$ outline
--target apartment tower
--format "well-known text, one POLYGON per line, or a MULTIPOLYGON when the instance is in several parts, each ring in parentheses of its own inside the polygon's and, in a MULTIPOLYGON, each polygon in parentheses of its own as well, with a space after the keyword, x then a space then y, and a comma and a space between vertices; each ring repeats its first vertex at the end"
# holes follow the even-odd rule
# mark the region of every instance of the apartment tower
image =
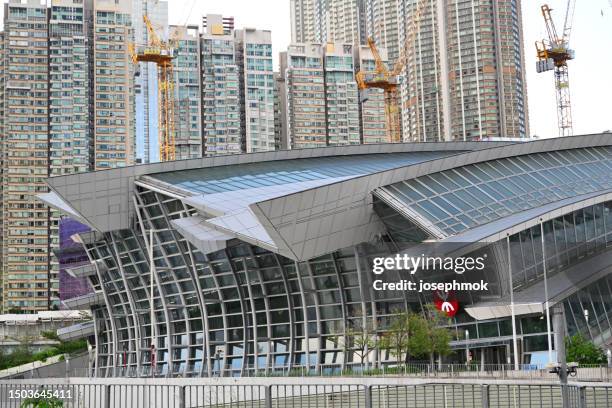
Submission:
POLYGON ((229 154, 241 153, 241 135, 239 73, 235 58, 235 44, 233 34, 233 20, 231 26, 226 19, 219 15, 206 15, 203 20, 204 31, 201 37, 201 44, 200 48, 202 72, 202 117, 204 152, 205 156, 229 154))
POLYGON ((364 0, 290 0, 292 32, 292 43, 325 43, 332 42, 358 45, 366 42, 366 4, 364 0))
POLYGON ((93 13, 93 42, 94 74, 93 81, 94 89, 92 93, 94 109, 94 166, 96 170, 133 165, 135 161, 135 102, 133 89, 135 68, 128 49, 128 44, 134 41, 132 25, 132 5, 130 1, 102 0, 95 0, 93 13))
POLYGON ((202 112, 201 101, 200 74, 201 70, 199 52, 199 35, 198 26, 189 25, 187 26, 170 26, 169 31, 171 36, 176 39, 175 57, 173 64, 175 95, 175 131, 176 159, 178 160, 202 157, 202 135, 201 118, 202 112))
POLYGON ((234 31, 236 62, 239 69, 241 113, 240 111, 241 127, 244 135, 242 143, 242 151, 247 153, 274 150, 275 146, 274 135, 274 86, 271 31, 246 28, 234 31))
POLYGON ((521 0, 402 0, 294 0, 291 5, 293 41, 311 41, 323 43, 329 40, 351 42, 346 36, 351 32, 360 32, 360 45, 365 45, 368 37, 372 37, 378 48, 385 48, 390 69, 400 59, 406 62, 401 75, 399 101, 404 141, 473 140, 505 138, 521 139, 529 137, 529 132, 524 64, 521 0))
POLYGON ((432 1, 409 2, 400 11, 400 43, 406 44, 406 65, 401 90, 403 137, 405 141, 467 140, 483 140, 501 138, 525 139, 529 137, 526 85, 525 81, 521 5, 521 0, 456 0, 452 2, 432 1))
POLYGON ((361 143, 360 126, 359 94, 354 74, 355 70, 354 45, 346 43, 329 43, 324 45, 313 43, 290 45, 286 52, 281 53, 280 64, 281 71, 277 81, 280 111, 287 126, 281 126, 280 148, 306 148, 330 145, 348 145, 361 143))
POLYGON ((355 68, 353 52, 353 45, 349 43, 328 43, 322 49, 324 56, 325 104, 327 135, 327 145, 340 145, 357 144, 361 142, 359 122, 359 95, 355 75, 355 68))
POLYGON ((3 312, 17 309, 27 312, 59 308, 58 260, 53 250, 59 247, 59 214, 39 202, 34 195, 48 192, 44 181, 49 177, 134 164, 134 125, 133 68, 128 52, 128 43, 133 41, 131 25, 131 1, 100 0, 80 2, 71 0, 53 0, 47 5, 38 0, 11 0, 5 4, 4 25, 0 50, 0 121, 2 129, 0 143, 2 189, 0 194, 2 232, 0 240, 3 312))
POLYGON ((2 143, 2 245, 3 313, 13 309, 44 310, 58 304, 57 280, 58 266, 50 251, 52 230, 57 228, 52 224, 50 208, 36 200, 36 194, 46 192, 45 180, 49 175, 50 164, 49 149, 49 77, 48 8, 38 0, 11 0, 4 5, 4 107, 2 143))
POLYGON ((289 148, 300 148, 321 147, 327 145, 327 135, 325 93, 325 73, 323 63, 323 55, 320 44, 291 44, 286 52, 281 53, 280 60, 280 67, 285 89, 285 108, 287 126, 286 139, 281 143, 289 148))

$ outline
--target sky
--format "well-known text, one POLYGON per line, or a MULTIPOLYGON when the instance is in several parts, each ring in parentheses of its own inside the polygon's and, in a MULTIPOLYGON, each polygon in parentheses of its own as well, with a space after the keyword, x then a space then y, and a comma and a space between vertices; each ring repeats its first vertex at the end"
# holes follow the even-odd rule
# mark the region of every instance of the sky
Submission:
MULTIPOLYGON (((574 130, 574 134, 598 133, 607 130, 612 130, 612 42, 612 0, 576 0, 576 9, 570 45, 576 51, 576 59, 569 62, 569 70, 574 130)), ((276 67, 278 63, 278 53, 286 49, 290 41, 290 0, 169 0, 169 24, 201 24, 201 16, 210 13, 235 17, 236 28, 249 27, 271 30, 276 67)), ((552 72, 537 74, 535 68, 535 41, 545 37, 545 28, 539 5, 547 1, 551 8, 558 32, 562 31, 567 0, 522 0, 525 60, 530 128, 530 134, 545 138, 558 136, 555 90, 552 72)))

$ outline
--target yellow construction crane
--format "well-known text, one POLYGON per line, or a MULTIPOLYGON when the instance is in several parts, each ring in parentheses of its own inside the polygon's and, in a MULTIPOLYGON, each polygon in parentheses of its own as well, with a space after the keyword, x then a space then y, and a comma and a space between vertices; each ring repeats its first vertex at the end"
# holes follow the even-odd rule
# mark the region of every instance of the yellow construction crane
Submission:
POLYGON ((545 21, 548 38, 541 41, 536 42, 537 58, 536 71, 540 73, 553 70, 555 83, 559 132, 559 136, 569 136, 573 135, 573 129, 568 71, 568 61, 575 58, 575 51, 569 47, 569 43, 574 12, 575 6, 575 0, 568 0, 567 4, 563 31, 561 36, 558 35, 551 14, 552 9, 546 4, 541 6, 541 11, 545 21))
POLYGON ((401 50, 399 57, 391 71, 387 68, 380 55, 373 38, 368 38, 368 45, 372 52, 375 62, 375 72, 368 72, 361 70, 356 73, 356 79, 361 95, 361 101, 367 100, 366 91, 372 88, 384 90, 385 110, 386 128, 388 139, 394 143, 401 142, 400 115, 398 96, 398 77, 406 64, 407 58, 407 48, 412 46, 416 33, 420 26, 421 15, 425 2, 422 0, 418 2, 411 20, 411 29, 401 50))
POLYGON ((398 76, 403 66, 397 65, 398 69, 388 70, 381 58, 373 38, 368 38, 368 44, 374 57, 375 63, 375 73, 367 73, 361 70, 356 74, 356 79, 361 95, 362 101, 368 100, 364 93, 368 89, 373 88, 382 89, 384 93, 385 108, 386 128, 388 139, 392 142, 400 142, 401 140, 399 112, 397 96, 398 76))
POLYGON ((158 85, 159 143, 160 159, 162 162, 175 160, 176 156, 175 139, 175 123, 174 110, 175 106, 174 85, 173 66, 175 40, 171 39, 167 41, 162 40, 155 30, 148 16, 145 14, 143 18, 147 29, 149 39, 148 44, 138 47, 133 44, 129 44, 129 50, 133 61, 136 65, 140 62, 151 62, 156 64, 158 68, 158 85))

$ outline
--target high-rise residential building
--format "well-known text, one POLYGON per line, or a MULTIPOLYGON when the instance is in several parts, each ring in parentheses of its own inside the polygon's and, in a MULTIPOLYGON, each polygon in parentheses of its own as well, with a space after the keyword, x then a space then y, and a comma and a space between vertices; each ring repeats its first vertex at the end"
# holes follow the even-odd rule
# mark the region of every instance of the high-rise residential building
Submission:
POLYGON ((46 192, 44 180, 48 177, 134 164, 134 126, 133 71, 127 45, 133 38, 130 20, 131 0, 93 0, 89 1, 53 0, 48 3, 37 0, 10 0, 5 6, 0 69, 0 122, 1 126, 0 153, 2 166, 1 215, 2 235, 0 242, 3 310, 20 309, 25 312, 59 307, 59 264, 53 250, 59 247, 59 212, 38 204, 33 195, 46 192))
POLYGON ((274 85, 272 51, 271 32, 267 31, 246 28, 234 31, 236 58, 236 63, 239 71, 241 112, 241 128, 243 133, 242 146, 243 152, 252 152, 275 150, 274 135, 274 85))
POLYGON ((470 0, 458 0, 450 3, 438 2, 424 2, 418 13, 415 3, 403 3, 405 7, 400 10, 404 24, 400 32, 400 43, 408 43, 406 49, 407 63, 405 71, 406 79, 401 85, 403 138, 408 141, 459 140, 478 140, 502 137, 527 138, 529 134, 527 112, 527 100, 522 43, 521 0, 480 1, 470 0))
POLYGON ((289 46, 287 51, 282 53, 280 57, 280 67, 285 83, 285 105, 287 129, 286 140, 282 143, 289 148, 298 148, 319 147, 327 145, 327 131, 325 107, 325 74, 323 64, 323 55, 320 44, 294 44, 289 46))
MULTIPOLYGON (((387 143, 391 141, 386 130, 385 101, 384 91, 380 89, 373 88, 362 91, 359 105, 361 142, 365 144, 374 143, 387 143)), ((354 57, 356 67, 356 71, 374 72, 376 63, 372 51, 368 46, 363 45, 355 48, 354 57)), ((386 49, 380 47, 378 50, 383 62, 387 63, 388 61, 386 49)))
POLYGON ((326 43, 330 42, 343 43, 350 43, 356 45, 366 42, 366 9, 364 0, 290 0, 292 39, 292 43, 326 43))
POLYGON ((8 311, 15 308, 30 310, 42 310, 59 305, 57 276, 58 264, 49 249, 56 241, 51 232, 58 227, 52 225, 51 213, 48 207, 37 202, 36 194, 46 192, 45 181, 49 174, 49 45, 48 38, 49 22, 47 6, 36 0, 10 0, 4 7, 4 43, 3 52, 4 78, 3 123, 4 129, 1 146, 2 168, 2 244, 3 310, 8 311))
POLYGON ((177 160, 202 157, 202 136, 201 117, 202 113, 201 104, 200 71, 201 73, 199 49, 200 40, 198 26, 169 26, 170 36, 176 40, 175 57, 173 64, 175 95, 175 133, 176 156, 177 160))
POLYGON ((50 10, 49 33, 49 129, 50 166, 49 173, 54 176, 91 170, 90 146, 89 71, 90 59, 86 11, 83 4, 77 4, 72 0, 52 0, 50 10))
POLYGON ((204 31, 202 35, 200 48, 201 56, 202 120, 204 151, 205 156, 274 150, 275 146, 274 121, 274 87, 271 32, 249 28, 235 30, 233 18, 209 14, 203 18, 204 31))
POLYGON ((286 109, 286 89, 284 76, 279 72, 275 72, 274 75, 275 84, 274 101, 275 141, 275 150, 285 150, 289 148, 287 144, 287 132, 286 109))
POLYGON ((400 87, 402 131, 404 141, 455 140, 477 140, 500 137, 523 138, 528 137, 527 102, 522 44, 521 7, 520 0, 485 1, 457 0, 453 2, 412 0, 408 1, 386 0, 291 0, 292 39, 294 43, 315 43, 340 42, 364 45, 371 36, 378 47, 387 49, 387 62, 391 67, 403 56, 406 62, 400 87))
POLYGON ((455 3, 454 9, 449 8, 446 13, 448 25, 444 30, 448 32, 449 64, 451 66, 449 78, 451 113, 451 140, 466 140, 498 137, 529 138, 529 130, 527 112, 527 102, 521 8, 521 0, 492 0, 486 1, 464 0, 455 3))
POLYGON ((355 67, 353 55, 353 45, 344 43, 328 43, 322 49, 324 56, 324 70, 327 141, 327 145, 338 145, 357 144, 361 143, 359 120, 359 95, 355 75, 355 67))
POLYGON ((202 17, 202 26, 205 31, 208 30, 212 32, 216 35, 224 34, 229 35, 234 31, 235 25, 234 17, 228 16, 230 17, 213 14, 207 14, 202 17))
POLYGON ((403 1, 393 0, 365 0, 365 23, 367 36, 373 38, 378 46, 386 48, 390 64, 394 64, 400 54, 401 44, 400 31, 403 21, 400 13, 402 9, 408 3, 412 3, 418 0, 403 1))
POLYGON ((325 24, 325 19, 322 4, 325 0, 290 0, 291 24, 291 39, 292 43, 319 43, 325 40, 323 35, 325 24))
POLYGON ((239 76, 238 67, 235 60, 235 43, 232 29, 227 27, 222 16, 218 15, 206 15, 204 22, 204 32, 201 36, 201 44, 200 48, 202 73, 202 119, 204 150, 204 156, 241 153, 241 133, 239 76))
POLYGON ((134 84, 134 68, 128 48, 129 43, 135 41, 131 24, 132 3, 128 0, 94 0, 93 19, 93 53, 94 63, 93 76, 94 136, 94 169, 101 169, 127 166, 135 163, 135 99, 132 91, 134 84))
POLYGON ((347 43, 355 45, 359 45, 366 42, 365 33, 365 5, 363 0, 327 0, 326 19, 326 42, 347 43))
MULTIPOLYGON (((0 274, 0 312, 3 312, 4 308, 4 266, 5 259, 3 253, 5 249, 4 238, 5 231, 4 226, 4 207, 3 203, 4 195, 2 191, 4 190, 4 174, 5 134, 5 126, 4 122, 5 114, 5 71, 4 67, 5 55, 5 37, 4 32, 0 31, 0 117, 0 185, 2 189, 0 192, 0 274)), ((6 12, 6 6, 4 11, 6 12)))
POLYGON ((281 53, 280 62, 281 73, 278 82, 281 110, 284 114, 286 129, 281 136, 281 148, 305 148, 329 145, 360 144, 359 121, 359 96, 355 76, 353 45, 344 43, 329 43, 323 46, 319 44, 291 44, 286 52, 281 53))
MULTIPOLYGON (((158 106, 158 87, 157 80, 158 74, 156 64, 149 62, 139 62, 138 72, 135 78, 135 95, 136 115, 135 119, 136 127, 135 133, 136 141, 136 159, 141 162, 147 163, 159 161, 158 106)), ((168 24, 168 2, 161 0, 132 0, 132 23, 135 43, 142 45, 148 44, 150 37, 143 18, 146 14, 161 37, 167 35, 166 28, 168 24)))

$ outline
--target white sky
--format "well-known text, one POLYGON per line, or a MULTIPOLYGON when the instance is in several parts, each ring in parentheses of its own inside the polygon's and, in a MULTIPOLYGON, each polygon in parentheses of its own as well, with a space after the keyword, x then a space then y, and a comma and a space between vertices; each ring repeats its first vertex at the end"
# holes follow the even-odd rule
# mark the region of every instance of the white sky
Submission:
MULTIPOLYGON (((577 0, 571 43, 576 52, 576 58, 569 66, 575 134, 598 133, 612 128, 612 10, 612 0, 577 0)), ((271 30, 276 64, 278 59, 278 53, 286 48, 290 41, 290 21, 289 0, 169 0, 169 24, 183 24, 187 22, 200 25, 202 15, 209 13, 235 17, 236 28, 251 27, 271 30)), ((546 2, 551 6, 558 31, 562 30, 566 0, 522 0, 528 97, 531 134, 543 137, 553 137, 558 134, 554 82, 552 72, 537 74, 535 70, 535 41, 543 38, 545 34, 544 22, 540 12, 540 5, 546 2)))

